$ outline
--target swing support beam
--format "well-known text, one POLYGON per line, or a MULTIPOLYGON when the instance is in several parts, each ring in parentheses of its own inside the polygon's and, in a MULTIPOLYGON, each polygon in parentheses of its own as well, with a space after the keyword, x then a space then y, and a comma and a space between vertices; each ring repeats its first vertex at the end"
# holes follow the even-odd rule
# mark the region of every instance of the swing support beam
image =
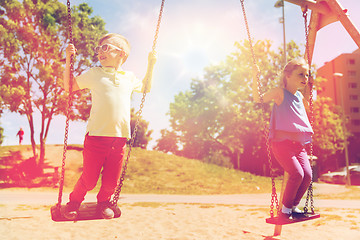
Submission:
POLYGON ((312 0, 284 0, 286 1, 293 4, 301 6, 301 8, 306 8, 306 7, 311 10, 316 11, 323 14, 331 14, 331 10, 328 5, 322 2, 321 0, 317 2, 312 0))
POLYGON ((314 49, 317 31, 323 27, 333 22, 340 21, 343 26, 349 34, 359 48, 360 48, 360 35, 359 31, 353 23, 347 13, 347 9, 344 9, 341 5, 338 0, 320 0, 316 1, 308 0, 285 0, 285 1, 301 6, 302 10, 308 9, 312 10, 312 12, 309 27, 309 34, 308 38, 309 50, 309 54, 308 58, 311 64, 311 62, 314 49))

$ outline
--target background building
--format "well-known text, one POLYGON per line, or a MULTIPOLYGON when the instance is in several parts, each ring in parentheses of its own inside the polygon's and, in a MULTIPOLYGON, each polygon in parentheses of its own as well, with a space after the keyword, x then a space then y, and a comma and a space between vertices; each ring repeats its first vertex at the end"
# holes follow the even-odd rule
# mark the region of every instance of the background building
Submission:
POLYGON ((342 106, 342 100, 343 102, 344 111, 349 120, 347 126, 348 130, 355 134, 360 134, 360 48, 352 53, 342 54, 331 61, 326 63, 317 70, 317 75, 327 79, 327 81, 322 84, 323 91, 318 94, 321 96, 331 97, 336 105, 342 106), (337 73, 343 74, 340 77, 337 73))
POLYGON ((352 53, 346 53, 340 55, 331 61, 326 63, 317 70, 317 76, 328 80, 321 85, 322 89, 318 94, 322 96, 330 97, 335 103, 343 108, 346 118, 348 119, 346 127, 353 135, 349 140, 350 142, 349 146, 350 160, 351 163, 360 163, 360 48, 352 53))

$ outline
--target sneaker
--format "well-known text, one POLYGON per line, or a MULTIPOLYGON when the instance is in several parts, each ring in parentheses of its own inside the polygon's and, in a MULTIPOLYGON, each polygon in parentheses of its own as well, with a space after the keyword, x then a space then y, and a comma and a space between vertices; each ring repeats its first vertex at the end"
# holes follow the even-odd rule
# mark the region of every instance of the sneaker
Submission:
POLYGON ((64 212, 63 214, 66 219, 70 220, 74 220, 76 219, 78 215, 78 211, 80 206, 80 203, 78 202, 71 201, 67 203, 65 207, 64 212))
POLYGON ((301 214, 305 214, 303 213, 305 212, 297 207, 293 207, 292 209, 292 213, 294 213, 297 214, 295 213, 301 214))
POLYGON ((297 210, 292 212, 292 217, 295 218, 303 218, 307 217, 307 215, 303 210, 297 209, 297 210))
POLYGON ((97 210, 100 215, 105 219, 110 219, 114 218, 114 214, 115 216, 113 209, 111 208, 112 206, 110 202, 106 201, 104 202, 98 202, 97 206, 97 210))

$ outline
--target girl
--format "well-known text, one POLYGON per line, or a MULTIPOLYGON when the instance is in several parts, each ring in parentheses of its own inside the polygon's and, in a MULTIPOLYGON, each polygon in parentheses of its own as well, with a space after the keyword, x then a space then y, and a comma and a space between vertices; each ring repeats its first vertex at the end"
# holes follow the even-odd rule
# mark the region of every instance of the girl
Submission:
POLYGON ((281 79, 281 87, 273 88, 260 96, 258 92, 258 84, 256 78, 253 81, 253 94, 255 102, 260 102, 262 97, 264 103, 271 101, 275 102, 271 116, 269 134, 272 150, 275 157, 279 163, 289 175, 289 179, 286 186, 283 197, 283 206, 280 214, 280 218, 288 219, 304 213, 296 207, 312 181, 312 172, 308 156, 304 146, 312 141, 311 137, 313 133, 305 108, 308 104, 307 100, 309 96, 310 89, 308 85, 308 65, 304 59, 296 59, 289 62, 284 68, 281 79), (305 98, 300 91, 300 89, 305 89, 305 98))

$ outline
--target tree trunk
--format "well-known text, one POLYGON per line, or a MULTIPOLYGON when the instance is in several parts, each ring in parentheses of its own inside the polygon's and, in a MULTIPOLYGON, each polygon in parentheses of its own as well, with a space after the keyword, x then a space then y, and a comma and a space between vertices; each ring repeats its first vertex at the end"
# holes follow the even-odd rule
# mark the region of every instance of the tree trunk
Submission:
POLYGON ((240 153, 239 155, 238 151, 236 151, 232 153, 230 157, 231 161, 233 165, 234 169, 238 169, 239 171, 240 167, 240 153))
POLYGON ((244 144, 244 149, 242 154, 241 155, 242 160, 243 158, 243 163, 241 167, 241 170, 243 170, 247 172, 259 174, 256 170, 257 166, 256 160, 252 152, 253 142, 251 139, 247 139, 249 140, 244 144))
POLYGON ((46 141, 49 130, 50 125, 54 111, 54 108, 51 108, 51 110, 49 114, 47 116, 47 123, 46 121, 46 117, 45 110, 46 106, 44 103, 44 107, 42 111, 42 120, 41 124, 40 141, 40 150, 39 167, 42 173, 43 171, 45 159, 46 143, 46 141))
POLYGON ((26 96, 24 102, 24 107, 25 113, 28 119, 30 130, 30 139, 32 147, 34 159, 37 160, 36 146, 35 137, 34 125, 32 104, 30 91, 31 91, 30 77, 31 75, 29 70, 30 68, 30 62, 28 62, 26 67, 27 69, 27 79, 26 92, 26 96))
POLYGON ((46 142, 47 136, 48 133, 51 120, 51 118, 49 118, 47 123, 45 127, 44 124, 45 126, 45 118, 42 122, 41 130, 39 138, 40 138, 40 152, 39 163, 39 167, 41 170, 42 173, 43 171, 44 166, 45 158, 46 142), (45 128, 45 131, 44 129, 45 128))
POLYGON ((34 126, 32 114, 26 114, 28 119, 30 130, 30 138, 33 154, 34 158, 37 159, 36 147, 35 136, 34 126))
POLYGON ((45 152, 45 140, 42 138, 40 138, 40 155, 39 159, 38 168, 41 174, 43 173, 44 166, 45 152))

